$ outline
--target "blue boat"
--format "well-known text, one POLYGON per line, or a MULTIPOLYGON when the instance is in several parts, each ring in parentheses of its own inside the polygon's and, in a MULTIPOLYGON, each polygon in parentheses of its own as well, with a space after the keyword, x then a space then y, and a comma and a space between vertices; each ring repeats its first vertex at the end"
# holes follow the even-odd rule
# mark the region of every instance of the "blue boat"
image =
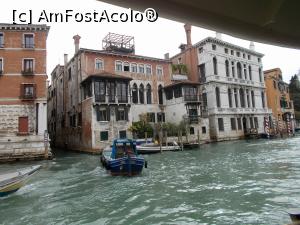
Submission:
POLYGON ((113 142, 112 147, 103 151, 101 157, 101 161, 103 166, 114 176, 131 176, 138 175, 141 173, 144 166, 146 167, 145 161, 143 157, 138 155, 136 148, 136 144, 133 140, 129 139, 115 139, 113 142))

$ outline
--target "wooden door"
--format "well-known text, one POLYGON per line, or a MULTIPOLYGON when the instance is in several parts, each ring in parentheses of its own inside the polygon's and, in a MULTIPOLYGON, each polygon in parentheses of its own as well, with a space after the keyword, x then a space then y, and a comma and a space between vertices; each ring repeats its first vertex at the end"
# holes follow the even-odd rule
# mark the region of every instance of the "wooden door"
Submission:
POLYGON ((19 133, 28 133, 28 117, 19 117, 19 133))

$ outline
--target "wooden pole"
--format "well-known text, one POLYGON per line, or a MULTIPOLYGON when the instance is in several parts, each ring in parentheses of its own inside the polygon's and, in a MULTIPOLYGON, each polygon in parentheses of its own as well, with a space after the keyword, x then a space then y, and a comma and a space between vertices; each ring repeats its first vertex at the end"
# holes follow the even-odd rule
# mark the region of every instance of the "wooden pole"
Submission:
POLYGON ((198 146, 200 149, 200 132, 199 128, 197 134, 198 142, 198 146))
POLYGON ((181 130, 179 131, 180 135, 180 143, 181 149, 183 152, 183 142, 182 131, 181 130))
POLYGON ((159 134, 159 141, 160 149, 160 153, 162 153, 162 132, 160 129, 159 134))
POLYGON ((165 146, 169 145, 167 144, 168 142, 168 135, 166 130, 165 133, 165 146))

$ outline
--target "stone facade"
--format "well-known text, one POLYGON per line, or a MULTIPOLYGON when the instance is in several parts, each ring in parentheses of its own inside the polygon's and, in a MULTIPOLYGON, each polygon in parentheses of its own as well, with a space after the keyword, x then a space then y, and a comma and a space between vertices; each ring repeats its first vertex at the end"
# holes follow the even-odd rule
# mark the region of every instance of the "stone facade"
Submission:
POLYGON ((206 38, 195 45, 198 50, 198 57, 199 79, 202 84, 202 92, 207 98, 207 104, 210 121, 210 134, 212 139, 221 140, 234 139, 242 137, 246 134, 256 133, 259 134, 264 133, 264 118, 269 116, 271 112, 267 106, 264 80, 262 70, 262 64, 261 59, 263 55, 252 50, 240 47, 221 40, 216 38, 206 38))
POLYGON ((0 160, 14 160, 30 158, 41 158, 41 152, 45 152, 45 147, 44 138, 44 134, 47 129, 47 89, 47 85, 46 81, 47 77, 46 70, 46 41, 49 29, 46 25, 22 25, 0 24, 0 146, 6 146, 0 150, 0 160), (19 147, 23 144, 23 148, 19 147))

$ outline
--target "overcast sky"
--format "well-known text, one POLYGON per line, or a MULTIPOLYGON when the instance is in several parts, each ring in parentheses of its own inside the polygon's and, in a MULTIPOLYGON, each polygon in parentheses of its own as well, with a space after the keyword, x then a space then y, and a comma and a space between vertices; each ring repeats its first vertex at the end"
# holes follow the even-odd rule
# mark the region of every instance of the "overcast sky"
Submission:
MULTIPOLYGON (((54 67, 58 64, 63 64, 63 53, 69 54, 69 59, 74 53, 73 36, 78 33, 81 37, 80 47, 95 49, 102 49, 102 40, 107 33, 111 32, 133 36, 135 37, 136 54, 155 57, 162 58, 165 53, 169 52, 171 56, 179 52, 178 46, 182 43, 186 43, 185 33, 183 28, 183 24, 165 19, 159 18, 157 21, 152 23, 147 21, 139 23, 137 22, 116 23, 110 22, 104 22, 98 23, 94 22, 86 23, 83 22, 79 23, 74 22, 62 23, 46 23, 51 27, 47 42, 48 53, 47 57, 47 73, 50 74, 54 67)), ((5 2, 5 6, 0 7, 0 23, 13 23, 13 10, 20 12, 25 12, 31 9, 33 16, 33 23, 36 23, 43 9, 48 13, 58 13, 67 10, 74 10, 74 12, 88 13, 89 12, 93 13, 94 11, 101 12, 105 9, 109 13, 128 11, 125 9, 94 0, 30 0, 10 0, 5 2)), ((283 75, 283 79, 288 82, 291 76, 297 73, 300 67, 300 50, 278 47, 255 42, 255 50, 264 54, 263 61, 264 70, 277 67, 281 68, 283 75)), ((215 32, 197 27, 192 27, 192 42, 193 44, 209 36, 215 37, 215 32)), ((223 34, 221 39, 247 48, 249 47, 249 40, 242 40, 223 34)))

